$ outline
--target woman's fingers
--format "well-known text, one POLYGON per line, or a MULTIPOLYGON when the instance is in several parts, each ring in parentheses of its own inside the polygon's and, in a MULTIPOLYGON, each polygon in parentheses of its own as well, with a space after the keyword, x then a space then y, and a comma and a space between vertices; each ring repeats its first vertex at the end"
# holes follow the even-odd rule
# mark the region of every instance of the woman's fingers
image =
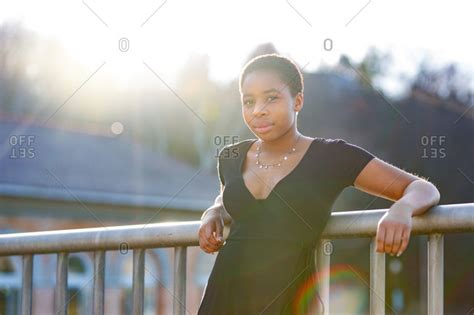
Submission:
POLYGON ((205 241, 200 241, 200 247, 207 253, 211 253, 215 252, 218 248, 218 246, 213 245, 204 240, 205 241))
POLYGON ((215 239, 213 235, 213 233, 215 230, 215 225, 214 220, 213 220, 203 226, 204 234, 203 236, 206 242, 211 245, 217 245, 217 241, 215 239))
POLYGON ((221 225, 217 218, 213 220, 209 221, 204 224, 200 227, 199 234, 199 239, 200 247, 207 253, 212 253, 218 250, 222 246, 223 242, 223 236, 220 242, 216 233, 219 229, 222 230, 221 225))
POLYGON ((384 252, 385 236, 385 228, 381 225, 380 225, 377 233, 377 237, 376 242, 377 246, 376 251, 379 252, 384 252))
POLYGON ((402 243, 400 248, 397 254, 397 256, 401 255, 406 249, 408 245, 409 242, 411 229, 404 229, 402 235, 402 243))
POLYGON ((401 246, 402 241, 402 237, 403 229, 400 228, 395 231, 395 232, 392 246, 390 254, 392 255, 396 255, 399 251, 401 246))
POLYGON ((384 246, 384 250, 385 252, 390 254, 391 252, 394 240, 394 232, 392 228, 388 228, 386 232, 386 236, 384 246))
POLYGON ((221 221, 217 221, 215 224, 215 240, 220 244, 224 243, 223 242, 223 222, 221 221))
POLYGON ((387 253, 393 256, 394 255, 399 256, 405 251, 408 246, 410 238, 411 230, 410 228, 400 228, 395 230, 392 228, 386 228, 380 227, 377 237, 377 247, 376 252, 387 253))

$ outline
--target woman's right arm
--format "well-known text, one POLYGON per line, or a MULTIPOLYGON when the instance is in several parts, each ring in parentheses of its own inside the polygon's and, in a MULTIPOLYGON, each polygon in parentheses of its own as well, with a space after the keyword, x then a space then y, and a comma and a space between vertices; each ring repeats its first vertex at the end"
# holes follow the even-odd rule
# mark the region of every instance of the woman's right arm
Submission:
POLYGON ((222 198, 222 192, 223 190, 221 185, 221 193, 217 197, 213 206, 212 206, 205 211, 201 217, 201 225, 199 229, 199 244, 202 249, 206 252, 211 254, 220 249, 224 245, 224 241, 223 234, 224 226, 232 222, 232 219, 225 209, 223 205, 222 198))
POLYGON ((213 205, 205 211, 204 212, 201 217, 202 221, 205 217, 218 214, 222 215, 223 220, 225 225, 227 225, 231 224, 233 219, 232 218, 226 210, 223 204, 222 198, 223 192, 223 187, 221 184, 221 193, 217 196, 213 205))

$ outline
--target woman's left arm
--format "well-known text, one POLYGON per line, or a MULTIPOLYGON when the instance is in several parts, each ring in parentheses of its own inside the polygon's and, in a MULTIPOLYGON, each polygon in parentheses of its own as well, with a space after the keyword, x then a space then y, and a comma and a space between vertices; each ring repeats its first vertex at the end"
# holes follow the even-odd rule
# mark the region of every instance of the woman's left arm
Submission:
POLYGON ((387 213, 380 219, 377 229, 376 241, 377 245, 376 252, 384 252, 398 256, 405 251, 409 242, 412 224, 412 216, 424 214, 429 208, 439 203, 440 198, 440 194, 435 185, 425 179, 418 177, 381 160, 375 157, 367 164, 354 181, 354 187, 364 192, 390 200, 394 202, 387 213))

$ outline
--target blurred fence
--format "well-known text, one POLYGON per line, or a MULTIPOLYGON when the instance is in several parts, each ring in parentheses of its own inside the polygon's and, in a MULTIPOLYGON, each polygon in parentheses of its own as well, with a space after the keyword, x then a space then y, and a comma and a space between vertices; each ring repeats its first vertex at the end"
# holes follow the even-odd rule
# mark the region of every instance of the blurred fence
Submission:
MULTIPOLYGON (((110 227, 6 234, 0 236, 0 256, 22 255, 23 260, 21 300, 21 314, 32 315, 33 262, 34 254, 57 253, 55 300, 56 314, 67 314, 67 291, 68 253, 94 250, 93 306, 93 314, 104 314, 104 297, 105 253, 109 250, 119 250, 125 246, 133 250, 133 315, 143 314, 144 296, 144 283, 145 251, 150 248, 171 247, 175 248, 174 267, 174 301, 173 310, 174 314, 185 314, 187 247, 199 245, 198 238, 199 221, 120 226, 110 227)), ((370 314, 385 314, 385 254, 376 252, 375 236, 378 221, 388 209, 333 213, 315 252, 315 258, 318 262, 318 272, 322 275, 319 290, 325 306, 325 315, 330 314, 329 305, 329 274, 330 256, 325 248, 328 240, 338 238, 348 238, 371 237, 370 252, 370 314)), ((427 250, 428 280, 427 310, 429 315, 443 315, 444 233, 474 232, 474 203, 442 205, 431 208, 425 215, 413 217, 412 235, 428 234, 427 250)), ((226 238, 230 229, 227 225, 223 234, 226 238)))

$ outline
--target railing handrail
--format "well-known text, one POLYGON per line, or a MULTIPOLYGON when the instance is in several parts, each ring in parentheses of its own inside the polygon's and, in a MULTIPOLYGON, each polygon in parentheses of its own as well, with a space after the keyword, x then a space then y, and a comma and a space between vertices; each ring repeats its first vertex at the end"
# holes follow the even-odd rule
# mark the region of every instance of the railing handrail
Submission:
MULTIPOLYGON (((198 231, 201 221, 187 221, 105 227, 20 233, 13 233, 0 235, 0 256, 26 254, 88 251, 103 250, 119 250, 124 246, 131 249, 136 248, 150 248, 188 246, 199 246, 198 231)), ((440 205, 431 208, 428 212, 421 216, 413 217, 412 234, 451 233, 474 232, 474 203, 464 203, 460 204, 440 205)), ((378 222, 388 209, 373 209, 367 210, 336 212, 332 214, 326 228, 322 234, 322 239, 370 237, 375 235, 378 222)), ((228 235, 229 227, 225 226, 224 235, 228 235)))

